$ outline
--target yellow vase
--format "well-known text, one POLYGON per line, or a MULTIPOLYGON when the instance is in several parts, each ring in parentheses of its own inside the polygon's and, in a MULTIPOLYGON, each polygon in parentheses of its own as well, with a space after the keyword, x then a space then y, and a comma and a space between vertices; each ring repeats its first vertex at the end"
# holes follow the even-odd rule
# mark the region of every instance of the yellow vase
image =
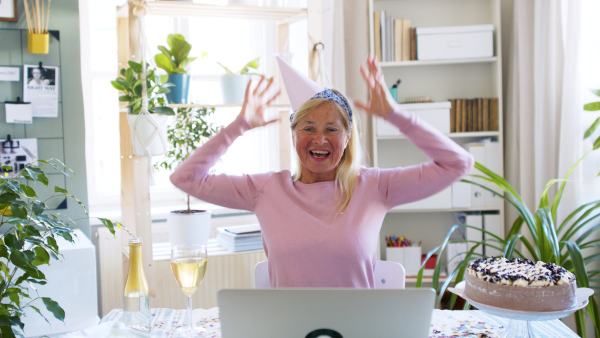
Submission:
POLYGON ((28 33, 28 52, 34 54, 49 54, 49 33, 41 34, 28 33))

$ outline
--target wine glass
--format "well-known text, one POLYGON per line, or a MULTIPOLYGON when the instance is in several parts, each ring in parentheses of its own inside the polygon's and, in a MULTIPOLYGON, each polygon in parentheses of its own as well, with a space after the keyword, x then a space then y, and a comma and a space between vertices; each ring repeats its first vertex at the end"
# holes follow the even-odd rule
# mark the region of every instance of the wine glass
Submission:
POLYGON ((185 244, 172 246, 171 259, 171 264, 173 273, 176 280, 182 290, 187 297, 187 303, 188 323, 187 327, 180 327, 174 333, 173 337, 203 337, 206 330, 203 328, 194 328, 192 317, 192 296, 197 290, 205 275, 207 263, 207 246, 198 244, 185 244))

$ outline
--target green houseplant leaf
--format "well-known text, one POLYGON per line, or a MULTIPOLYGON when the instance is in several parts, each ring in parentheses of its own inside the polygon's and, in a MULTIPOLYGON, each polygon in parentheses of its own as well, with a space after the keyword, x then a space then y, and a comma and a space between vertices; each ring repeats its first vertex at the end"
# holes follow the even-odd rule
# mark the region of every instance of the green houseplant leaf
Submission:
MULTIPOLYGON (((24 325, 20 318, 27 308, 31 308, 40 315, 39 304, 43 304, 57 319, 64 321, 66 313, 57 302, 48 297, 39 297, 31 294, 28 285, 44 285, 48 282, 46 275, 40 271, 41 266, 50 264, 52 260, 62 259, 55 237, 61 237, 70 242, 74 241, 72 225, 77 222, 64 215, 47 213, 45 202, 38 197, 51 194, 50 198, 58 196, 68 198, 82 204, 65 189, 48 185, 47 172, 68 175, 71 170, 58 160, 43 161, 39 160, 16 172, 0 177, 0 207, 2 211, 0 217, 0 330, 2 337, 22 336, 24 325)), ((114 228, 115 223, 104 219, 103 224, 110 229, 114 228)))

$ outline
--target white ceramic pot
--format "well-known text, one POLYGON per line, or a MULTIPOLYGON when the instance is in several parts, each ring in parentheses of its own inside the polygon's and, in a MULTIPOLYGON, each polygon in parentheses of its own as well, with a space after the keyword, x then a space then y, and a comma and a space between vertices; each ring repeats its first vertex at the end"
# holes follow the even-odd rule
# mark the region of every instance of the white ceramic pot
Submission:
POLYGON ((244 100, 245 93, 246 87, 250 78, 250 75, 232 74, 234 75, 223 75, 221 78, 221 82, 223 98, 223 104, 242 104, 244 100))
POLYGON ((207 244, 209 239, 211 213, 206 210, 192 210, 192 213, 185 213, 185 210, 171 211, 167 217, 167 223, 169 236, 169 240, 172 246, 182 244, 207 244))
POLYGON ((127 118, 131 129, 133 152, 135 156, 156 156, 163 155, 167 150, 169 148, 167 136, 167 127, 170 121, 171 116, 156 114, 141 114, 135 115, 131 114, 127 114, 127 118), (145 148, 148 148, 148 153, 146 153, 145 148))

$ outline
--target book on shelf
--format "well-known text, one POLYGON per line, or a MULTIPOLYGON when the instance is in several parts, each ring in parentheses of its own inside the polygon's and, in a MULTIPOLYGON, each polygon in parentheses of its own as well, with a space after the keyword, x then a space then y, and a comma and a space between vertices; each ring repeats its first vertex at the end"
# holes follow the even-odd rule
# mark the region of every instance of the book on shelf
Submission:
POLYGON ((479 131, 483 131, 485 130, 483 127, 483 100, 484 99, 480 98, 478 100, 478 129, 479 131))
POLYGON ((450 132, 452 133, 456 132, 456 99, 452 99, 451 101, 450 99, 451 104, 450 117, 450 132))
POLYGON ((416 42, 417 44, 416 37, 416 28, 414 27, 410 27, 410 60, 417 60, 417 47, 416 42))
POLYGON ((379 62, 382 62, 381 47, 381 21, 380 17, 381 13, 377 11, 373 13, 374 17, 374 41, 375 54, 379 62))
POLYGON ((404 61, 402 60, 403 34, 402 28, 403 26, 403 20, 401 19, 395 19, 394 22, 394 61, 404 61))
POLYGON ((461 130, 459 131, 463 132, 467 131, 467 100, 465 99, 462 100, 461 115, 461 130))
POLYGON ((486 98, 482 99, 483 103, 482 104, 482 113, 483 119, 482 130, 485 131, 491 130, 489 128, 489 103, 490 99, 486 98))
POLYGON ((499 123, 498 102, 498 98, 491 98, 489 104, 489 130, 492 131, 498 131, 499 129, 499 123))
POLYGON ((388 37, 388 49, 387 47, 388 52, 387 61, 394 61, 394 53, 395 49, 394 44, 394 31, 393 26, 394 22, 394 18, 390 16, 389 15, 386 19, 387 39, 388 37))
POLYGON ((383 11, 380 11, 380 21, 381 43, 381 53, 382 61, 387 61, 387 45, 386 18, 386 14, 385 10, 381 10, 383 11))
POLYGON ((410 29, 410 25, 411 21, 408 19, 403 19, 402 22, 402 44, 403 42, 402 51, 402 61, 408 61, 410 60, 411 40, 410 29))

